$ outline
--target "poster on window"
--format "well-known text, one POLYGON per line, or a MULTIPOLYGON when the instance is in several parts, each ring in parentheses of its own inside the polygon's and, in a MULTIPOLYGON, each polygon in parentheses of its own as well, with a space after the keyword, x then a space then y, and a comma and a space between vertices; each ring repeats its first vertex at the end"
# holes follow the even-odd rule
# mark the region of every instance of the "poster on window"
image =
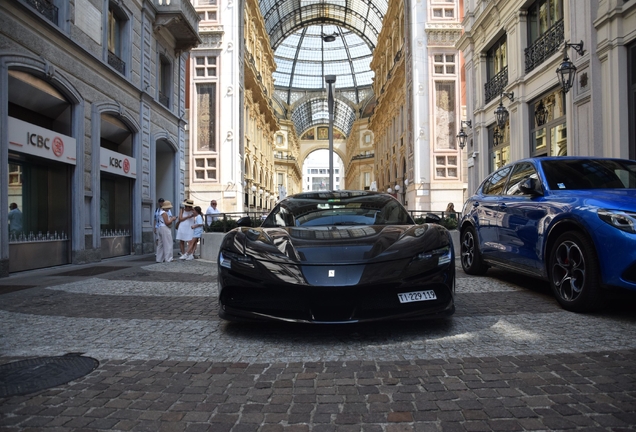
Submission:
POLYGON ((456 149, 455 116, 455 81, 442 81, 435 83, 435 96, 436 100, 435 107, 435 146, 436 150, 452 150, 456 149))

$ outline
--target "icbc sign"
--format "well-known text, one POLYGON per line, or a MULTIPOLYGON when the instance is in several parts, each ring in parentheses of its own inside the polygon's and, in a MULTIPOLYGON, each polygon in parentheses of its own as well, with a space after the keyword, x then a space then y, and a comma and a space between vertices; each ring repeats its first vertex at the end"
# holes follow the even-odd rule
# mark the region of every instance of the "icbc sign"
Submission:
POLYGON ((8 117, 8 125, 9 145, 12 150, 62 162, 72 164, 76 164, 76 142, 74 138, 59 133, 15 118, 8 117))
POLYGON ((124 175, 132 178, 136 178, 136 173, 132 171, 136 165, 136 160, 126 155, 109 150, 105 148, 100 148, 101 170, 107 172, 120 175, 124 175))
POLYGON ((121 159, 119 159, 115 157, 109 157, 109 164, 110 166, 118 169, 123 169, 124 173, 128 174, 130 170, 130 163, 128 159, 127 158, 121 159))

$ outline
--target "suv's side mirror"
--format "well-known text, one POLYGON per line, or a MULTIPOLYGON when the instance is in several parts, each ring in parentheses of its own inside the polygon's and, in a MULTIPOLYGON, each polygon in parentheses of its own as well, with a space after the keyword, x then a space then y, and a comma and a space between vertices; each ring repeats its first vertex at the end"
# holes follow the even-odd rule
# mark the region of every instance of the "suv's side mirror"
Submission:
POLYGON ((538 179, 534 178, 525 178, 519 185, 519 189, 523 194, 532 195, 543 195, 543 191, 540 183, 538 179))
POLYGON ((248 216, 247 216, 239 219, 238 218, 237 225, 239 227, 250 227, 252 226, 251 222, 251 218, 248 216))

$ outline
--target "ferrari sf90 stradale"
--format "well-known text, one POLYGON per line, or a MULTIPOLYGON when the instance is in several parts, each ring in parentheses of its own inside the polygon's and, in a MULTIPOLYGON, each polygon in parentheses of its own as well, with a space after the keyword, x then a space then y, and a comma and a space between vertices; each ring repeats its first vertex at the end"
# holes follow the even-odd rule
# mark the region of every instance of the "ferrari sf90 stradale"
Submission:
MULTIPOLYGON (((436 224, 416 224, 402 205, 392 195, 366 191, 305 192, 286 198, 277 205, 258 228, 240 226, 225 235, 218 257, 220 317, 229 320, 272 320, 307 323, 351 323, 391 319, 415 319, 451 316, 454 311, 455 268, 453 246, 450 234, 443 226, 436 224)), ((238 225, 250 225, 245 217, 238 225)))

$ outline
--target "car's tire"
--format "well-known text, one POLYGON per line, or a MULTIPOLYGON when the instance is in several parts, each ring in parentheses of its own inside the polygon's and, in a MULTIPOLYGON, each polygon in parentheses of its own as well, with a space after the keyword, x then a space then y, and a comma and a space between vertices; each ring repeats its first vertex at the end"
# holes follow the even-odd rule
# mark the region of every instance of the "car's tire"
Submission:
POLYGON ((570 231, 560 235, 552 247, 548 262, 548 273, 549 281, 555 296, 562 307, 568 311, 577 312, 590 312, 601 308, 604 304, 600 283, 600 268, 593 244, 584 234, 576 231, 570 231))
POLYGON ((460 244, 460 248, 461 264, 464 272, 470 275, 481 275, 485 274, 489 267, 482 261, 477 235, 475 229, 471 226, 465 228, 461 231, 460 244))

